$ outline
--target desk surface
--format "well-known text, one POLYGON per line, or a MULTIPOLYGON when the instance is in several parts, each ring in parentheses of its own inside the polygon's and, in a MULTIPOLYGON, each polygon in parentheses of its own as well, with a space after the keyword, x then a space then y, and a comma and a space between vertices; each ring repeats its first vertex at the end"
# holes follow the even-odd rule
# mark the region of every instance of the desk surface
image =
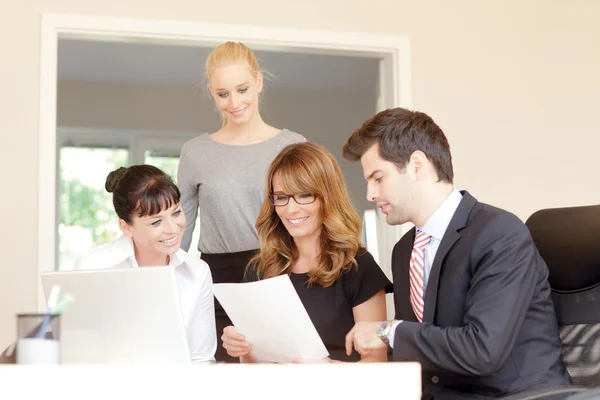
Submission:
POLYGON ((304 364, 279 365, 275 364, 242 365, 238 364, 222 364, 191 366, 95 365, 32 366, 24 365, 0 365, 0 377, 2 392, 10 396, 6 398, 26 398, 72 400, 91 399, 137 399, 154 398, 183 400, 188 398, 201 399, 205 398, 216 399, 252 398, 285 400, 296 399, 306 400, 311 399, 367 399, 380 398, 385 392, 391 395, 383 398, 399 398, 405 400, 421 399, 421 372, 419 363, 391 363, 304 364))

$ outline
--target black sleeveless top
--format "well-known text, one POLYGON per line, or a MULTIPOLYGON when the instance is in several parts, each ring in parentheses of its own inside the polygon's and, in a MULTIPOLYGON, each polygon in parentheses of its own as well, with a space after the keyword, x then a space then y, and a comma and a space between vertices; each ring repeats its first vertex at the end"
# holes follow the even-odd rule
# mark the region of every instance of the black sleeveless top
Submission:
MULTIPOLYGON (((327 288, 314 283, 309 289, 307 285, 308 279, 308 273, 297 274, 291 273, 290 278, 306 310, 323 342, 330 354, 330 359, 342 361, 360 361, 360 355, 355 351, 349 358, 345 352, 345 337, 355 324, 352 309, 368 300, 379 291, 385 288, 386 292, 392 292, 392 285, 370 253, 363 249, 359 249, 356 259, 358 266, 353 266, 342 273, 336 282, 327 288)), ((256 273, 247 273, 245 278, 246 282, 256 280, 256 273)))

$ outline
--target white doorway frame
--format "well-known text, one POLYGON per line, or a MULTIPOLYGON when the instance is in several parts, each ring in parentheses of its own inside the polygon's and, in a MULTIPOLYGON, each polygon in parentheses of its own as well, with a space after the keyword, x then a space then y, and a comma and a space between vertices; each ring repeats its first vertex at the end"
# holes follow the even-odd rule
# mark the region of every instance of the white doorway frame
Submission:
MULTIPOLYGON (((40 112, 39 127, 38 255, 38 309, 45 310, 45 298, 39 273, 54 270, 56 234, 56 203, 57 83, 58 39, 69 38, 124 41, 135 40, 170 42, 177 44, 205 45, 210 46, 227 40, 242 41, 255 49, 377 57, 382 58, 381 71, 380 99, 378 103, 380 109, 400 106, 411 108, 410 50, 408 37, 314 30, 307 30, 271 27, 215 24, 195 22, 52 14, 43 14, 41 28, 40 112)), ((389 227, 379 244, 380 254, 390 254, 391 248, 402 232, 402 227, 389 227)), ((389 271, 389 257, 382 257, 381 264, 384 271, 389 271)))

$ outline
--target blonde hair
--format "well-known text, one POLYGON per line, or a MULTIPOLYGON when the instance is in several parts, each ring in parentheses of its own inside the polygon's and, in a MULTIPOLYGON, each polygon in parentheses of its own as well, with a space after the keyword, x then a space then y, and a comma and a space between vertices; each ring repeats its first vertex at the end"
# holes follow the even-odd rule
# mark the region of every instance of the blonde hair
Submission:
MULTIPOLYGON (((213 74, 217 68, 218 68, 236 63, 247 63, 248 66, 252 75, 256 78, 260 70, 259 64, 255 55, 250 48, 240 42, 233 42, 229 41, 218 46, 211 52, 206 61, 205 66, 205 73, 209 83, 213 74)), ((227 124, 227 119, 225 115, 221 113, 223 123, 223 127, 227 124)))
POLYGON ((309 285, 317 283, 325 287, 331 286, 339 277, 342 272, 356 264, 355 256, 362 245, 360 239, 362 225, 361 220, 349 197, 340 167, 330 152, 320 145, 306 142, 289 145, 284 148, 272 162, 267 173, 264 198, 256 224, 260 245, 259 253, 250 261, 247 273, 253 269, 257 277, 264 279, 290 273, 293 265, 299 256, 292 237, 281 221, 269 199, 272 189, 273 178, 276 174, 281 177, 286 194, 308 193, 314 194, 321 202, 320 214, 322 225, 320 240, 321 252, 318 257, 318 268, 309 272, 309 285))

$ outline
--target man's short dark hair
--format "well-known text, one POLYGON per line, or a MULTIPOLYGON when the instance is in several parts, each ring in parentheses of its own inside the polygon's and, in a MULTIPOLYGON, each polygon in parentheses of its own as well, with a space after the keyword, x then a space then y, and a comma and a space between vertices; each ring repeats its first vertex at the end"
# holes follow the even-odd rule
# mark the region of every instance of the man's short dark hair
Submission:
POLYGON ((443 132, 430 116, 423 113, 400 108, 394 108, 382 111, 365 121, 360 128, 354 131, 343 148, 343 157, 350 161, 357 161, 375 144, 379 143, 379 153, 382 159, 395 163, 400 170, 404 170, 413 152, 418 150, 424 153, 434 166, 439 179, 444 182, 453 183, 453 168, 450 147, 446 137, 443 132))

